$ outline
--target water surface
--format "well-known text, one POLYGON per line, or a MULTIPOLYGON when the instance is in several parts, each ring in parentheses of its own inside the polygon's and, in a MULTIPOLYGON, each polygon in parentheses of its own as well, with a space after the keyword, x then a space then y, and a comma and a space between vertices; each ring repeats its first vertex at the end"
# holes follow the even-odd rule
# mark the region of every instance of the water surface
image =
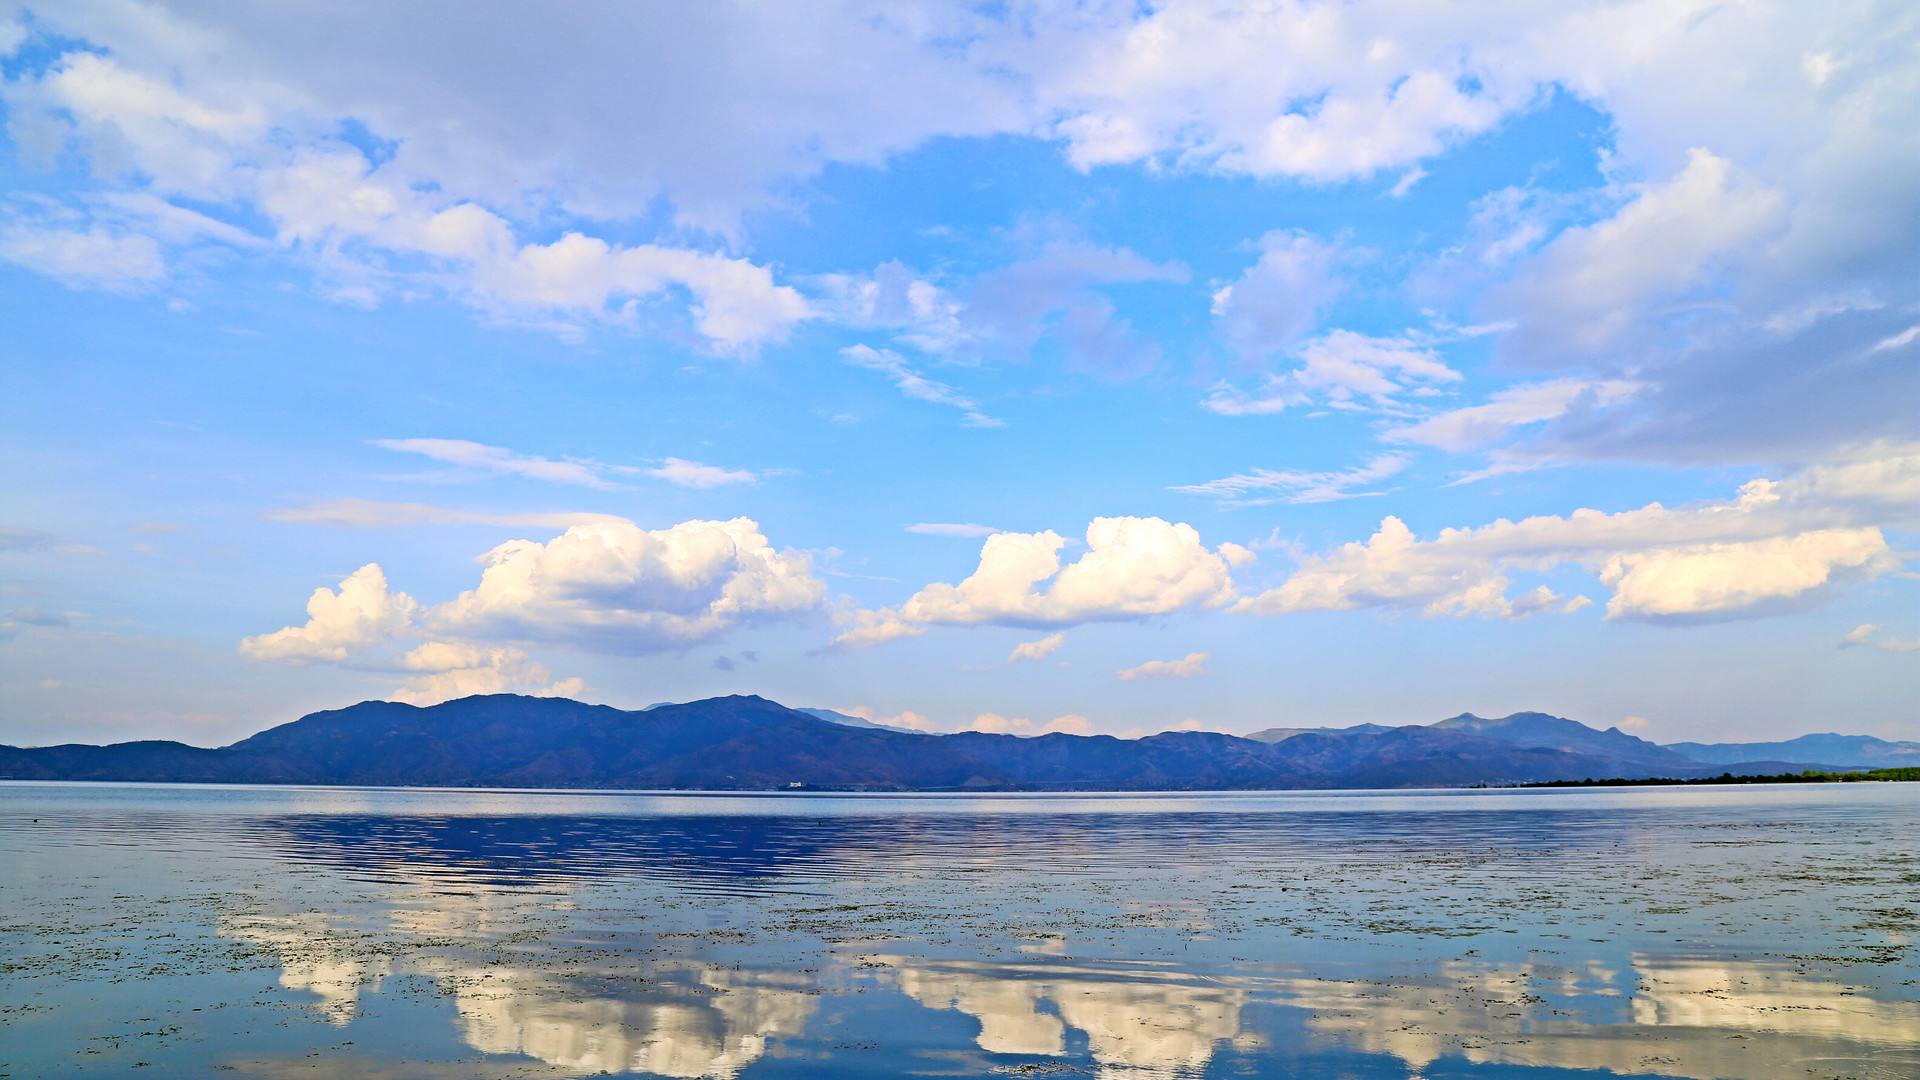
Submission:
POLYGON ((1057 1075, 1114 1078, 1533 1075, 1913 1077, 1920 1074, 1920 784, 1659 789, 1112 796, 724 796, 0 783, 0 1075, 416 1077, 637 1075, 693 1078, 1057 1075))

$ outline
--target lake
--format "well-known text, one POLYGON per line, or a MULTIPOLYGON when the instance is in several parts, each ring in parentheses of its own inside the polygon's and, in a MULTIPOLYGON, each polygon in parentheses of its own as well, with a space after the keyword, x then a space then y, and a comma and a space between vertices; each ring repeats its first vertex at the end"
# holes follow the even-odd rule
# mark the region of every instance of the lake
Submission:
POLYGON ((1916 1077, 1920 1059, 1920 784, 1872 784, 1632 789, 1073 796, 769 796, 0 783, 0 1076, 567 1077, 601 1074, 678 1077, 1089 1076, 1107 1078, 1538 1075, 1916 1077))

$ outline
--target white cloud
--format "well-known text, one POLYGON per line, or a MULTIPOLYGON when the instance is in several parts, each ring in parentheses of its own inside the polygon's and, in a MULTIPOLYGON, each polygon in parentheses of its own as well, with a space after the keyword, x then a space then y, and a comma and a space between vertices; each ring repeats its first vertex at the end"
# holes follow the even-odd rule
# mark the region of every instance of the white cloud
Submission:
POLYGON ((372 440, 373 445, 399 452, 415 454, 472 471, 520 477, 560 484, 610 490, 620 486, 609 477, 619 474, 644 474, 680 487, 703 489, 758 482, 758 475, 750 471, 720 467, 677 457, 666 457, 656 466, 645 468, 609 465, 586 459, 555 459, 523 454, 508 449, 466 440, 424 438, 372 440))
POLYGON ((1536 365, 1560 366, 1573 357, 1594 354, 1646 325, 1655 310, 1705 283, 1718 263, 1784 227, 1786 204, 1780 192, 1756 187, 1738 177, 1730 162, 1706 150, 1695 149, 1680 173, 1665 183, 1644 186, 1617 214, 1596 224, 1568 228, 1529 261, 1516 268, 1515 276, 1492 300, 1493 311, 1520 324, 1507 346, 1536 365))
POLYGON ((836 648, 860 648, 923 634, 924 627, 905 621, 897 612, 887 609, 849 611, 841 620, 844 628, 832 641, 836 648))
POLYGON ((931 732, 935 727, 934 723, 927 717, 913 710, 905 710, 892 714, 884 714, 865 706, 836 708, 834 711, 864 719, 880 725, 914 731, 931 732))
POLYGON ((759 477, 752 471, 726 468, 675 457, 670 457, 663 460, 659 466, 645 470, 648 475, 678 486, 703 490, 732 485, 757 483, 759 477))
POLYGON ((1843 648, 1869 645, 1881 628, 1878 624, 1870 623, 1865 623, 1857 626, 1847 633, 1839 645, 1843 648))
POLYGON ((966 538, 983 538, 1002 530, 990 526, 967 523, 914 523, 905 527, 905 531, 914 534, 966 538))
POLYGON ((1903 348, 1920 339, 1920 325, 1915 325, 1881 340, 1872 347, 1872 352, 1879 352, 1903 348))
MULTIPOLYGON (((1530 88, 1495 79, 1426 19, 1337 5, 1286 7, 1170 3, 1156 10, 1063 10, 1028 16, 1035 25, 1032 44, 1012 53, 1023 67, 1037 70, 1042 99, 1060 109, 1055 130, 1068 141, 1069 160, 1082 168, 1154 160, 1229 173, 1335 181, 1412 164, 1456 140, 1488 129, 1508 110, 1522 103, 1530 88)), ((1495 28, 1470 16, 1454 30, 1470 42, 1495 28)))
POLYGON ((1216 550, 1229 566, 1236 569, 1250 564, 1258 560, 1257 552, 1253 548, 1230 542, 1222 542, 1216 550))
POLYGON ((1087 553, 1063 567, 1058 554, 1066 541, 1056 533, 999 533, 985 540, 976 572, 957 585, 931 584, 901 606, 902 615, 916 623, 952 623, 1002 622, 1014 625, 1042 625, 1168 613, 1189 606, 1210 606, 1227 602, 1233 591, 1226 561, 1205 547, 1193 527, 1150 517, 1094 518, 1086 532, 1087 553))
POLYGON ((71 286, 97 288, 107 292, 128 293, 147 291, 165 278, 168 270, 159 244, 148 236, 113 231, 97 226, 83 230, 47 228, 18 224, 0 228, 0 258, 42 273, 71 286))
POLYGON ((673 287, 684 288, 693 298, 691 313, 698 331, 722 352, 750 352, 761 344, 785 340, 791 328, 813 314, 799 291, 776 283, 768 269, 740 259, 656 245, 619 247, 575 231, 547 245, 525 245, 509 258, 476 264, 474 286, 480 297, 514 306, 594 317, 606 317, 608 306, 621 298, 646 299, 673 287))
POLYGON ((1177 660, 1151 660, 1116 672, 1116 679, 1123 681, 1133 681, 1149 678, 1189 679, 1205 675, 1208 654, 1204 652, 1192 652, 1177 660))
POLYGON ((620 518, 573 525, 549 543, 513 540, 485 553, 480 584, 448 602, 430 607, 391 589, 379 564, 367 564, 332 589, 317 588, 307 603, 308 622, 242 640, 240 652, 253 660, 292 662, 320 661, 407 674, 407 680, 396 692, 401 700, 424 703, 477 693, 514 692, 572 695, 582 690, 580 679, 552 680, 548 667, 529 657, 520 643, 543 642, 627 655, 691 645, 743 623, 779 617, 819 606, 826 593, 802 554, 774 551, 751 520, 691 521, 653 532, 620 518))
MULTIPOLYGON (((1899 5, 1498 4, 1441 14, 1390 4, 1224 5, 1172 2, 1151 8, 1115 4, 899 11, 850 2, 801 13, 750 8, 606 14, 587 8, 532 25, 465 26, 464 51, 420 47, 444 36, 431 11, 389 4, 348 36, 325 5, 231 6, 186 12, 119 5, 43 5, 32 25, 43 42, 87 42, 0 89, 23 162, 78 160, 101 193, 147 197, 145 214, 78 191, 64 245, 101 234, 133 245, 107 259, 66 259, 136 289, 195 246, 270 241, 315 273, 321 291, 355 303, 440 294, 474 304, 488 319, 569 330, 691 321, 698 341, 714 351, 746 354, 839 307, 833 288, 816 304, 769 266, 741 256, 743 213, 804 203, 807 181, 835 162, 871 167, 938 137, 1050 138, 1080 168, 1138 162, 1156 179, 1205 172, 1330 182, 1367 176, 1416 177, 1429 160, 1558 94, 1597 111, 1603 185, 1559 195, 1556 211, 1515 210, 1462 259, 1512 281, 1488 301, 1519 324, 1501 353, 1530 365, 1592 359, 1595 379, 1631 374, 1656 390, 1700 367, 1679 362, 1663 379, 1643 341, 1665 326, 1676 351, 1708 346, 1719 323, 1756 325, 1819 293, 1858 296, 1889 313, 1912 310, 1920 163, 1920 109, 1899 5), (462 61, 495 52, 566 57, 567 79, 462 61), (339 137, 349 117, 382 149, 365 153, 339 137), (665 212, 671 223, 654 237, 629 237, 665 212), (687 241, 688 229, 728 238, 725 248, 687 241), (138 251, 141 228, 165 250, 138 251)), ((1732 343, 1721 385, 1780 389, 1723 395, 1730 428, 1780 442, 1758 419, 1808 395, 1789 373, 1831 398, 1807 413, 1830 441, 1897 429, 1911 401, 1885 391, 1902 373, 1861 373, 1815 341, 1779 361, 1732 343)), ((864 309, 914 348, 957 349, 1036 323, 1014 302, 998 325, 987 301, 910 273, 864 309)), ((1101 291, 1084 275, 1037 319, 1092 364, 1111 354, 1129 372, 1154 363, 1156 348, 1101 291)), ((1286 314, 1311 281, 1262 306, 1251 278, 1226 290, 1222 333, 1257 351, 1300 323, 1286 314)), ((1221 412, 1277 412, 1297 387, 1216 396, 1221 412)), ((1660 418, 1663 431, 1695 431, 1702 394, 1682 392, 1660 418)), ((1008 276, 1000 296, 1021 302, 1024 283, 1066 280, 1055 265, 1008 276)), ((1911 319, 1871 329, 1871 343, 1898 339, 1911 319)), ((1608 437, 1663 440, 1640 429, 1608 437)))
POLYGON ((376 563, 367 563, 340 582, 337 591, 318 587, 306 602, 307 623, 244 639, 239 647, 243 655, 255 660, 344 662, 384 645, 394 638, 412 632, 421 608, 408 594, 390 591, 383 569, 376 563))
MULTIPOLYGON (((1920 461, 1911 448, 1879 449, 1898 456, 1802 471, 1780 482, 1753 480, 1732 500, 1673 510, 1657 504, 1612 514, 1589 510, 1445 531, 1422 541, 1398 517, 1386 517, 1372 537, 1302 561, 1295 573, 1275 589, 1240 601, 1235 610, 1265 614, 1362 608, 1407 609, 1437 615, 1514 617, 1549 608, 1560 598, 1542 590, 1516 598, 1508 595, 1509 573, 1571 566, 1586 569, 1613 589, 1607 617, 1690 621, 1757 614, 1816 599, 1835 584, 1877 576, 1898 567, 1899 560, 1877 527, 1851 523, 1872 500, 1904 491, 1920 461)), ((1584 598, 1574 597, 1561 610, 1576 611, 1584 598)))
POLYGON ((1589 380, 1576 377, 1513 386, 1494 393, 1486 403, 1447 411, 1410 424, 1388 429, 1381 437, 1387 441, 1416 443, 1456 452, 1471 450, 1498 441, 1515 428, 1561 417, 1577 407, 1603 407, 1631 396, 1641 388, 1629 380, 1589 380))
POLYGON ((1093 519, 1086 532, 1087 553, 1063 567, 1059 554, 1067 540, 1055 532, 995 534, 985 540, 975 572, 959 584, 930 583, 897 608, 859 612, 852 628, 835 640, 841 646, 872 644, 920 632, 927 625, 1070 626, 1081 622, 1131 619, 1227 604, 1235 595, 1227 557, 1204 546, 1194 528, 1153 517, 1106 517, 1093 519))
POLYGON ((1060 346, 1068 368, 1122 379, 1157 368, 1163 358, 1160 345, 1119 315, 1106 287, 1150 283, 1183 285, 1190 275, 1183 263, 1154 261, 1124 247, 1103 247, 1061 235, 1061 228, 1040 225, 1015 229, 1011 241, 1028 253, 960 284, 943 286, 924 279, 895 260, 881 265, 870 275, 827 274, 815 278, 826 314, 856 328, 885 330, 907 346, 948 358, 976 362, 1030 354, 1044 340, 1060 346))
POLYGON ((576 525, 547 543, 514 539, 479 557, 484 569, 477 587, 432 610, 431 623, 469 637, 569 643, 609 653, 647 652, 695 643, 745 621, 782 616, 820 606, 826 587, 812 575, 807 554, 774 550, 753 520, 738 518, 727 521, 688 521, 662 530, 646 530, 628 521, 576 525))
POLYGON ((1402 454, 1379 454, 1365 465, 1337 472, 1256 469, 1200 484, 1174 486, 1173 491, 1214 497, 1229 505, 1251 506, 1275 503, 1311 504, 1378 495, 1384 492, 1353 490, 1399 474, 1407 466, 1408 458, 1402 454))
POLYGON ((1219 333, 1229 346, 1248 359, 1261 359, 1298 341, 1314 329, 1321 311, 1339 296, 1344 285, 1337 268, 1342 256, 1338 248, 1304 232, 1273 231, 1261 238, 1261 256, 1239 279, 1214 291, 1211 308, 1219 333))
POLYGON ((432 526, 488 525, 497 526, 527 526, 564 529, 575 525, 626 520, 614 515, 580 512, 498 514, 463 510, 421 503, 403 503, 358 499, 337 499, 272 511, 262 515, 267 520, 289 523, 358 528, 383 528, 402 529, 432 526))
POLYGON ((963 426, 986 428, 1004 426, 1004 422, 984 414, 972 399, 963 395, 949 385, 930 379, 911 368, 903 357, 889 350, 872 348, 862 343, 841 349, 841 356, 852 365, 879 372, 888 377, 905 397, 950 407, 961 411, 963 426))
POLYGON ((514 476, 554 483, 604 489, 615 486, 603 477, 604 467, 592 462, 576 460, 558 460, 516 453, 508 449, 465 440, 431 438, 373 439, 373 445, 398 452, 420 455, 439 462, 481 472, 514 476))
POLYGON ((1442 362, 1432 349, 1408 338, 1381 338, 1339 329, 1308 342, 1297 351, 1302 366, 1284 373, 1269 375, 1258 389, 1249 393, 1224 382, 1216 385, 1202 404, 1209 410, 1222 415, 1237 416, 1270 414, 1314 402, 1346 411, 1376 410, 1399 413, 1403 394, 1461 380, 1462 375, 1442 362))
POLYGON ((414 674, 394 693, 395 699, 423 706, 478 694, 527 693, 539 696, 577 696, 586 689, 582 680, 576 677, 553 682, 546 666, 528 659, 523 650, 508 646, 480 647, 468 644, 431 641, 418 646, 403 657, 401 667, 414 674))
POLYGON ((1765 540, 1677 547, 1612 556, 1600 573, 1601 580, 1615 590, 1607 606, 1608 617, 1666 618, 1711 615, 1744 610, 1766 602, 1792 599, 1811 593, 1842 576, 1877 573, 1898 564, 1879 530, 1872 528, 1818 530, 1765 540))
POLYGON ((1416 166, 1402 174, 1388 192, 1389 197, 1396 199, 1405 198, 1428 174, 1424 168, 1416 166))
MULTIPOLYGON (((262 215, 283 248, 308 255, 331 295, 366 307, 393 293, 445 290, 498 317, 570 329, 597 322, 633 323, 640 313, 636 303, 682 291, 695 328, 712 350, 745 354, 784 337, 812 313, 799 291, 776 282, 768 268, 725 255, 657 244, 616 245, 576 230, 548 243, 519 243, 513 224, 490 208, 448 190, 444 177, 409 176, 407 155, 377 164, 330 133, 337 124, 301 115, 303 102, 266 82, 204 87, 204 99, 181 85, 130 69, 130 55, 71 52, 42 76, 15 85, 8 97, 29 129, 51 128, 54 146, 71 140, 87 149, 98 172, 145 186, 116 192, 121 217, 128 216, 129 199, 145 200, 134 210, 173 243, 241 241, 237 232, 199 214, 200 227, 182 232, 189 211, 169 200, 180 198, 262 215), (236 109, 207 104, 215 99, 251 102, 236 109)), ((55 275, 126 290, 151 283, 165 273, 155 237, 90 232, 36 233, 14 226, 0 250, 55 275)))
POLYGON ((990 712, 978 714, 964 730, 995 734, 1008 734, 1026 737, 1057 733, 1088 735, 1095 733, 1091 719, 1079 714, 1068 714, 1043 723, 1022 717, 1010 717, 990 712))
POLYGON ((1065 632, 1057 632, 1036 640, 1017 644, 1008 657, 1008 663, 1041 660, 1059 649, 1065 643, 1065 632))

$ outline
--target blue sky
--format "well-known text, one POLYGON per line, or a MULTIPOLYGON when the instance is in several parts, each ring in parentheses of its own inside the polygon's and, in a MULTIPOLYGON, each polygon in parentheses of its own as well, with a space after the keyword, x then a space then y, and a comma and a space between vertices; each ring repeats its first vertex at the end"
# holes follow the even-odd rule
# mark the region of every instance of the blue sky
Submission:
POLYGON ((745 691, 936 730, 1113 732, 1433 719, 1536 707, 1664 740, 1762 737, 1832 729, 1920 739, 1920 266, 1920 24, 1903 5, 1485 5, 1451 15, 1390 4, 738 8, 575 5, 561 12, 289 5, 271 13, 109 3, 1 9, 0 395, 0 740, 24 744, 158 735, 214 744, 308 711, 377 696, 425 702, 481 691, 555 692, 626 706, 745 691))

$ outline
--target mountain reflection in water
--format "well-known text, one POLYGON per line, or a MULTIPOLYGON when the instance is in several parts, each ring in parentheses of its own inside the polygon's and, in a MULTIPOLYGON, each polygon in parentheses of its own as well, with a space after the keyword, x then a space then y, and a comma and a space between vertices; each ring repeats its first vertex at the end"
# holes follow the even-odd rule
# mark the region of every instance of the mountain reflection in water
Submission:
POLYGON ((756 799, 336 791, 183 793, 0 785, 0 944, 22 960, 0 974, 0 1000, 17 1003, 0 1034, 0 1074, 122 1073, 139 1059, 156 1075, 832 1077, 1075 1073, 1119 1080, 1238 1075, 1450 1076, 1485 1067, 1645 1076, 1920 1076, 1920 1020, 1909 944, 1920 925, 1908 899, 1920 877, 1920 807, 1884 792, 1684 793, 925 799, 756 799))
POLYGON ((1035 874, 1104 875, 1141 865, 1165 866, 1172 860, 1206 867, 1212 859, 1310 864, 1403 855, 1520 860, 1609 848, 1632 840, 1634 820, 1577 813, 1490 814, 1354 812, 1292 812, 1284 814, 1146 813, 981 816, 965 814, 835 817, 704 815, 653 817, 287 815, 234 823, 247 840, 270 848, 283 857, 332 866, 370 880, 433 880, 482 887, 540 886, 582 878, 637 876, 692 888, 740 892, 815 884, 837 877, 883 875, 905 864, 941 866, 958 872, 1018 868, 1035 874))

